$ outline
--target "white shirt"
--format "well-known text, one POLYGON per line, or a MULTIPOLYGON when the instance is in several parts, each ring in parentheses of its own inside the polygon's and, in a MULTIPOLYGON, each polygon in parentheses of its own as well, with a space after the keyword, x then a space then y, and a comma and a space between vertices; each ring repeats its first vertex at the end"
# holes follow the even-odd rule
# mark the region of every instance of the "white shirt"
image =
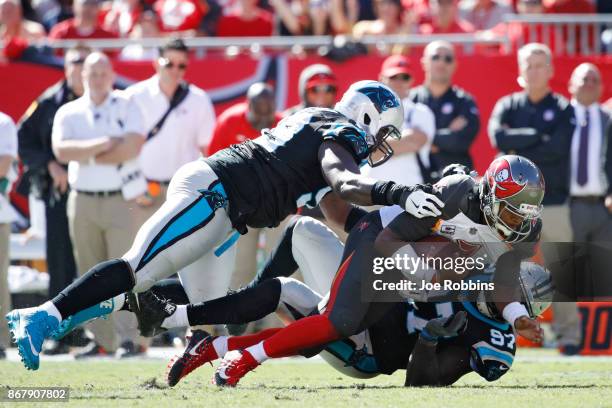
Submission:
POLYGON ((577 182, 578 166, 578 160, 581 128, 586 119, 586 108, 575 100, 572 100, 576 121, 576 127, 573 135, 571 147, 571 173, 570 196, 581 196, 594 195, 601 196, 605 195, 607 184, 603 176, 602 168, 603 162, 601 155, 602 142, 604 135, 604 131, 602 128, 600 106, 598 103, 591 104, 588 108, 589 114, 589 132, 587 176, 587 183, 581 187, 577 182))
POLYGON ((7 155, 17 159, 17 130, 15 125, 12 119, 7 115, 1 112, 0 113, 0 156, 4 156, 7 155))
POLYGON ((429 167, 429 156, 432 144, 435 134, 435 118, 433 113, 426 105, 419 103, 415 103, 407 98, 403 100, 404 116, 403 129, 418 129, 427 135, 427 142, 415 153, 395 154, 383 165, 372 168, 366 165, 363 169, 363 173, 375 178, 392 181, 409 186, 421 183, 423 182, 423 177, 417 159, 417 153, 422 162, 425 167, 429 167))
MULTIPOLYGON (((140 156, 140 164, 145 177, 152 180, 163 181, 170 180, 176 171, 183 165, 200 157, 200 151, 209 144, 215 126, 216 116, 212 103, 205 91, 191 84, 187 97, 169 114, 159 132, 143 146, 140 156)), ((154 127, 167 110, 169 106, 169 100, 162 92, 159 86, 159 80, 156 75, 146 80, 129 87, 126 91, 140 108, 144 117, 145 135, 154 127)))
MULTIPOLYGON (((0 156, 9 156, 13 158, 17 158, 17 129, 12 119, 7 115, 1 112, 0 113, 0 156)), ((0 223, 9 223, 15 219, 15 213, 4 195, 0 194, 0 223)), ((11 166, 7 175, 3 175, 10 181, 7 190, 11 189, 10 183, 17 177, 11 166)))
MULTIPOLYGON (((113 137, 122 137, 129 132, 144 135, 143 119, 140 111, 122 91, 114 90, 101 105, 95 106, 87 93, 81 97, 60 107, 55 116, 52 133, 52 143, 56 144, 63 140, 85 140, 108 136, 113 137)), ((72 189, 83 191, 113 191, 120 190, 122 186, 122 181, 116 164, 97 164, 89 162, 70 161, 68 167, 68 181, 72 189)))

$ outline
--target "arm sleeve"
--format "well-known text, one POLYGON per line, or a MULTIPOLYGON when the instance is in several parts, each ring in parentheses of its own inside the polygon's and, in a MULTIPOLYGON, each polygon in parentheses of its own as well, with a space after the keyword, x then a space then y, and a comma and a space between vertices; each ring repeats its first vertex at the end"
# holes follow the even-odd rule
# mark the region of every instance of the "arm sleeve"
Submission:
POLYGON ((572 106, 569 103, 561 112, 560 117, 550 135, 545 139, 541 139, 542 142, 527 149, 517 149, 517 154, 522 155, 533 161, 541 163, 553 163, 564 160, 569 160, 570 146, 575 127, 574 111, 572 106))
POLYGON ((201 103, 201 115, 202 121, 199 127, 199 130, 197 138, 197 142, 201 149, 202 148, 208 146, 211 142, 216 123, 216 115, 211 101, 208 95, 204 94, 201 98, 200 105, 201 103))
POLYGON ((423 132, 427 137, 427 144, 431 144, 434 139, 436 131, 435 126, 435 117, 432 111, 425 105, 417 103, 410 117, 407 117, 404 123, 404 128, 415 128, 423 132))
POLYGON ((469 95, 465 95, 462 100, 460 115, 466 118, 467 122, 466 126, 462 129, 457 131, 453 131, 448 128, 438 130, 435 135, 434 144, 444 151, 451 153, 467 153, 476 137, 480 129, 480 121, 479 112, 473 100, 469 95))
POLYGON ((521 128, 507 129, 502 126, 508 124, 507 112, 511 109, 511 97, 504 97, 497 102, 489 119, 488 130, 489 137, 492 145, 503 152, 514 150, 527 148, 538 144, 541 140, 540 136, 534 128, 521 128))
POLYGON ((365 132, 353 126, 343 126, 327 130, 323 134, 323 141, 332 141, 340 144, 351 153, 357 164, 360 164, 368 155, 368 149, 365 132))
POLYGON ((43 114, 44 106, 34 101, 20 122, 18 132, 18 151, 20 159, 29 170, 42 169, 46 169, 48 162, 54 159, 52 152, 42 143, 43 137, 40 132, 50 132, 49 124, 43 114))
POLYGON ((73 137, 66 110, 64 109, 65 105, 59 108, 55 116, 53 125, 52 130, 52 145, 57 144, 64 140, 72 139, 73 137))

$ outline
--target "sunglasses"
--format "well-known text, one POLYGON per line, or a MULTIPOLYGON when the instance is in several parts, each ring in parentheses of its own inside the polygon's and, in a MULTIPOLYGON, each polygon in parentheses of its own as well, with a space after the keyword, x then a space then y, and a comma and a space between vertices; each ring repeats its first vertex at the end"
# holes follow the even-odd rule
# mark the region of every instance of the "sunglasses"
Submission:
POLYGON ((337 89, 336 87, 329 85, 316 85, 318 86, 313 86, 309 88, 308 87, 308 92, 315 93, 336 93, 337 89))
POLYGON ((183 71, 187 69, 188 65, 185 63, 180 63, 176 64, 172 62, 166 58, 160 58, 159 61, 160 66, 164 67, 162 68, 172 69, 176 66, 178 69, 183 71))
POLYGON ((397 80, 406 82, 411 80, 411 76, 408 74, 399 74, 389 77, 390 80, 397 80))
POLYGON ((450 55, 444 55, 434 54, 436 55, 432 55, 431 58, 432 61, 436 61, 443 60, 445 63, 450 64, 454 61, 454 57, 450 55))

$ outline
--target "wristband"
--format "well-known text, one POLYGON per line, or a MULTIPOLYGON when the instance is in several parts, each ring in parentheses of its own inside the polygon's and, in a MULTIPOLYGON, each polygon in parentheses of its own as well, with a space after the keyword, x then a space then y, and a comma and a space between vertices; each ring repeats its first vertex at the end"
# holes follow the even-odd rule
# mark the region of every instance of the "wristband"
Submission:
POLYGON ((507 322, 514 328, 514 324, 517 319, 523 316, 529 316, 529 315, 524 305, 518 302, 512 302, 505 306, 502 312, 502 315, 507 322))

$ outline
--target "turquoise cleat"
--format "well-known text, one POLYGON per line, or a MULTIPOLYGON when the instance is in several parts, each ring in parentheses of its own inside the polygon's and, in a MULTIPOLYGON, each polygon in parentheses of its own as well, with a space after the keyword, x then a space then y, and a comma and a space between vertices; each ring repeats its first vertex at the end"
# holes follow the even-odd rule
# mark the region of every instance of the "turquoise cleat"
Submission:
POLYGON ((62 321, 57 329, 51 333, 50 337, 55 340, 59 340, 68 334, 77 327, 99 318, 104 318, 113 312, 114 303, 113 298, 100 303, 78 312, 62 321))
POLYGON ((28 370, 37 370, 39 367, 39 355, 41 351, 44 340, 54 331, 58 328, 59 323, 57 318, 38 308, 16 309, 6 315, 9 329, 17 346, 23 363, 28 370))

